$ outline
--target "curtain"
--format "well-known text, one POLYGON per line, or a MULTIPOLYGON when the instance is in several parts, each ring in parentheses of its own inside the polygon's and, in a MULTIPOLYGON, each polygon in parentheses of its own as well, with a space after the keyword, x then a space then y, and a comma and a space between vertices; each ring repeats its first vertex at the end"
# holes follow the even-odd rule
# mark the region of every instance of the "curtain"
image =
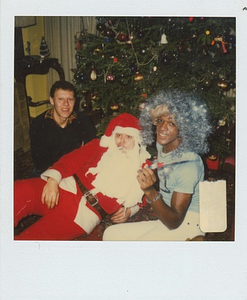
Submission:
MULTIPOLYGON (((63 69, 65 74, 65 79, 70 82, 72 82, 74 74, 71 70, 76 68, 76 52, 75 35, 85 28, 88 31, 86 32, 96 34, 96 21, 95 17, 56 17, 45 16, 44 19, 44 27, 45 39, 49 49, 51 58, 57 58, 63 69)), ((53 83, 57 80, 60 80, 58 75, 55 70, 51 70, 48 74, 48 87, 50 88, 53 83)))

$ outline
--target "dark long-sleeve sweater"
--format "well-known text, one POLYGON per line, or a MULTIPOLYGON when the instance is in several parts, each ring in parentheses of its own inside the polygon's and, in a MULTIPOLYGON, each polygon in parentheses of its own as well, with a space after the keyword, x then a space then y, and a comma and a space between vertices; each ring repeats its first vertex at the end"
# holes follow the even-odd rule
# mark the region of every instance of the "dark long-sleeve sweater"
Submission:
POLYGON ((83 112, 78 112, 74 118, 69 122, 65 128, 60 127, 53 119, 47 116, 47 112, 44 112, 33 120, 30 126, 30 137, 32 156, 36 173, 39 174, 44 171, 60 158, 64 155, 79 147, 84 143, 85 144, 96 137, 96 130, 90 118, 83 112))

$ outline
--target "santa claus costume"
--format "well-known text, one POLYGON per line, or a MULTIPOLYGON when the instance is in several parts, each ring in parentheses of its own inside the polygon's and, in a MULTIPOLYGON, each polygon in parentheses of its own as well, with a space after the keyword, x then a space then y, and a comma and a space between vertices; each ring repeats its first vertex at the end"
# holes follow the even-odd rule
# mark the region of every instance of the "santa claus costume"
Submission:
POLYGON ((105 214, 112 214, 119 210, 120 207, 131 208, 131 215, 135 214, 143 204, 142 203, 143 193, 136 178, 137 172, 150 156, 142 142, 140 135, 140 128, 138 119, 129 114, 125 113, 113 119, 109 124, 104 135, 100 140, 96 139, 64 156, 50 168, 43 173, 40 178, 36 178, 16 181, 14 185, 14 225, 17 226, 18 222, 24 217, 28 215, 34 214, 42 216, 37 222, 29 227, 16 237, 15 235, 15 240, 71 240, 85 233, 90 234, 94 228, 98 225, 105 214), (42 203, 41 198, 42 192, 48 178, 55 178, 59 185, 59 202, 54 208, 48 209, 46 204, 42 203), (135 138, 135 145, 133 150, 129 150, 124 153, 118 150, 115 141, 115 133, 127 134, 135 138), (83 193, 80 188, 80 182, 88 191, 88 193, 83 193), (88 195, 96 201, 90 205, 88 195), (74 174, 76 174, 77 182, 75 179, 74 174))

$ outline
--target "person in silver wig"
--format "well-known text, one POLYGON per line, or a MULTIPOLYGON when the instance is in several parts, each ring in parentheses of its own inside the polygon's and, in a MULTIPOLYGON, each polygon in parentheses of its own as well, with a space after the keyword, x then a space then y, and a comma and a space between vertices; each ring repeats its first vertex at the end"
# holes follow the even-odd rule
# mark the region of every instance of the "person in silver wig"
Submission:
POLYGON ((158 153, 157 159, 151 167, 147 165, 138 172, 137 178, 141 187, 145 194, 146 200, 152 207, 159 220, 114 225, 107 228, 103 237, 104 240, 183 240, 195 238, 197 236, 206 235, 200 230, 199 221, 199 182, 204 180, 204 166, 200 156, 208 151, 207 139, 211 131, 207 106, 194 94, 185 93, 177 90, 172 91, 163 91, 152 97, 148 101, 146 107, 142 111, 139 119, 142 130, 142 136, 144 144, 152 144, 155 138, 153 129, 156 128, 156 145, 158 153), (154 187, 157 180, 156 174, 159 179, 159 190, 154 187))

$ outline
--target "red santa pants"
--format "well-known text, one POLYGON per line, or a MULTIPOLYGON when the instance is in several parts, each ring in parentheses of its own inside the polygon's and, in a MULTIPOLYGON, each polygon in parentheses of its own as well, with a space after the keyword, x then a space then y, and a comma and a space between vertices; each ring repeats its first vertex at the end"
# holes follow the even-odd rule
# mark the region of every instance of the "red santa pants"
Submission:
POLYGON ((14 237, 15 240, 70 240, 82 235, 86 232, 73 221, 76 215, 81 196, 70 193, 61 189, 59 191, 60 194, 59 199, 59 204, 52 209, 48 209, 46 204, 42 204, 41 199, 43 188, 46 183, 45 181, 39 178, 31 178, 33 179, 21 180, 16 181, 14 185, 14 226, 17 226, 18 222, 25 216, 34 214, 42 216, 37 222, 26 229, 19 235, 14 237))

